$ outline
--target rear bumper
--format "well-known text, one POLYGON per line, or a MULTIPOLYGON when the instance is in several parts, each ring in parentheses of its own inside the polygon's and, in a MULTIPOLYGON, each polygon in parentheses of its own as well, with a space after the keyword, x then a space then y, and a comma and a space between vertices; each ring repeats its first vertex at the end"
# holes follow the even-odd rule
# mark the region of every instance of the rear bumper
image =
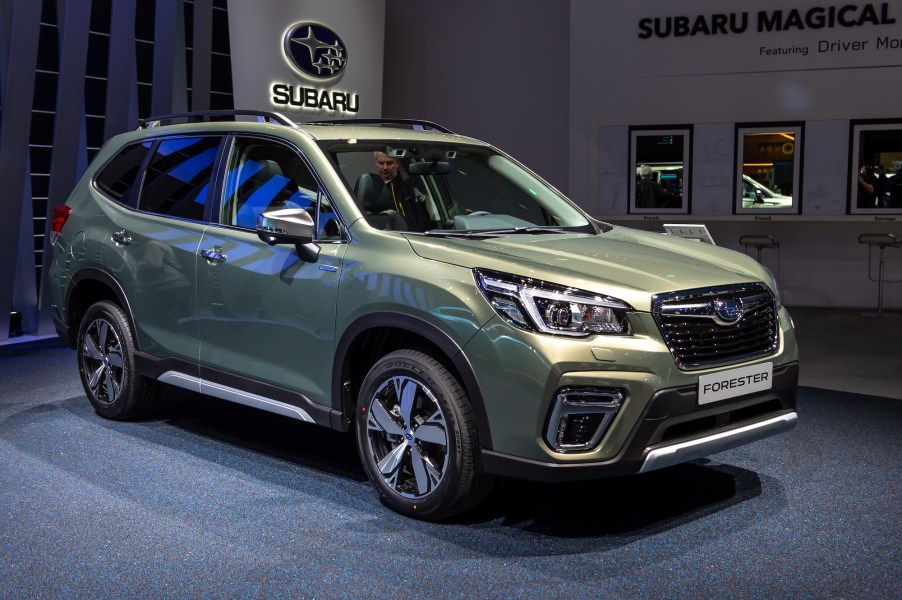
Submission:
POLYGON ((796 403, 798 383, 798 363, 794 362, 774 368, 774 384, 772 389, 713 404, 698 405, 696 386, 662 390, 653 396, 621 452, 609 461, 581 462, 573 455, 562 455, 560 462, 537 461, 485 450, 481 453, 485 472, 509 477, 548 482, 574 481, 643 473, 706 456, 791 430, 797 422, 796 403))

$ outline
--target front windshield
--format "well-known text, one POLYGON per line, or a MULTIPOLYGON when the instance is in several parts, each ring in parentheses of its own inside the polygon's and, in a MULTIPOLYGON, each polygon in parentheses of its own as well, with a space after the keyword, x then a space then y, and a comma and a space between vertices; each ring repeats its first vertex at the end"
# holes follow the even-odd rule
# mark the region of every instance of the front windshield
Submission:
POLYGON ((519 164, 490 148, 480 146, 386 142, 333 143, 324 147, 338 166, 349 188, 369 223, 379 229, 408 231, 441 235, 452 235, 471 232, 492 232, 505 233, 565 231, 595 232, 584 214, 519 164))

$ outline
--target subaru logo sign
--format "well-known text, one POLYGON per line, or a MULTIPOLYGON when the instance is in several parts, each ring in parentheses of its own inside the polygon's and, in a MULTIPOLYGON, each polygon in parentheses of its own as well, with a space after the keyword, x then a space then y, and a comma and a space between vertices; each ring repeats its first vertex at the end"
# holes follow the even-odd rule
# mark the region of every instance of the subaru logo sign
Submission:
POLYGON ((312 22, 301 22, 291 26, 285 34, 283 48, 287 60, 295 72, 303 78, 320 83, 336 83, 342 76, 347 63, 347 50, 344 43, 334 31, 320 24, 312 22))
POLYGON ((741 320, 744 312, 741 302, 733 299, 718 299, 713 300, 713 308, 715 315, 715 320, 721 324, 730 325, 734 324, 741 320))

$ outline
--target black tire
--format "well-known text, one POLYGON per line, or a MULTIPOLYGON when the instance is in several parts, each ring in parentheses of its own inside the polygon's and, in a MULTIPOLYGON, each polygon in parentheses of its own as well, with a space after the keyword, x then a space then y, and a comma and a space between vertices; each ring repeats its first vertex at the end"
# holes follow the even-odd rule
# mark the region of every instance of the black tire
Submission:
POLYGON ((117 420, 131 419, 144 415, 150 411, 160 391, 159 383, 139 375, 135 366, 135 339, 126 315, 119 306, 107 301, 101 301, 91 306, 86 312, 79 326, 77 344, 78 365, 82 383, 88 398, 98 414, 106 418, 117 420))
POLYGON ((483 474, 475 418, 466 393, 454 376, 437 361, 426 354, 413 350, 399 350, 383 357, 372 368, 363 382, 357 404, 356 429, 357 443, 363 465, 385 504, 399 513, 426 520, 444 519, 472 507, 484 498, 491 486, 491 478, 483 474))

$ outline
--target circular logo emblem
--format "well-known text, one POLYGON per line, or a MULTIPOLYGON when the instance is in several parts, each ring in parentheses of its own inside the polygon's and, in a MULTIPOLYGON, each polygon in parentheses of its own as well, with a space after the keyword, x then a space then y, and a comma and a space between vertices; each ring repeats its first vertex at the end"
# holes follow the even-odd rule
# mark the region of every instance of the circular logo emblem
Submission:
POLYGON ((742 317, 744 312, 741 303, 732 299, 716 299, 713 303, 713 308, 718 321, 724 324, 736 324, 742 317))
POLYGON ((283 45, 284 54, 292 68, 302 77, 320 83, 334 83, 340 79, 347 63, 347 51, 343 42, 335 32, 325 26, 312 22, 301 22, 291 26, 286 32, 283 45))

